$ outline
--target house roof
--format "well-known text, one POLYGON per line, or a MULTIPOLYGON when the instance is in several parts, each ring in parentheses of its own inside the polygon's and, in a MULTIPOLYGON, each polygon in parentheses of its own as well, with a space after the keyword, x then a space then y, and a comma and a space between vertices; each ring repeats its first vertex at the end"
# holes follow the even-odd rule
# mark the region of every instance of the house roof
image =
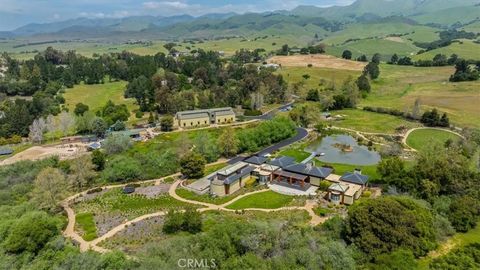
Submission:
POLYGON ((244 162, 239 162, 234 164, 233 164, 222 169, 218 171, 217 170, 217 174, 223 175, 224 176, 228 176, 245 167, 249 165, 248 164, 244 162))
POLYGON ((266 157, 252 156, 251 157, 243 161, 245 162, 256 165, 260 165, 265 163, 267 160, 267 158, 266 157))
POLYGON ((101 144, 99 142, 95 142, 88 145, 88 147, 92 149, 99 149, 101 148, 101 144))
POLYGON ((363 175, 359 173, 346 172, 340 179, 342 181, 352 183, 360 185, 365 185, 368 181, 369 177, 367 175, 363 175))
POLYGON ((275 175, 282 176, 287 178, 291 178, 299 180, 306 180, 308 176, 291 172, 282 170, 281 170, 273 172, 275 175))
POLYGON ((249 174, 256 169, 252 166, 248 166, 243 168, 242 168, 240 172, 236 174, 232 175, 228 177, 224 180, 224 184, 228 184, 229 185, 233 183, 239 179, 249 174))
POLYGON ((349 186, 344 184, 338 183, 334 183, 336 184, 332 184, 328 189, 332 191, 335 191, 343 193, 347 191, 349 187, 349 186))
POLYGON ((176 118, 184 120, 185 119, 194 119, 205 118, 215 116, 231 115, 235 115, 232 108, 230 107, 224 107, 226 108, 221 108, 207 109, 197 110, 181 111, 176 113, 176 118))
POLYGON ((285 170, 310 176, 321 178, 325 178, 329 176, 333 171, 333 169, 324 167, 319 167, 313 166, 309 164, 293 164, 283 169, 285 170))
POLYGON ((0 151, 0 155, 9 155, 13 153, 14 151, 12 149, 8 148, 1 148, 0 151))
POLYGON ((277 166, 281 168, 283 168, 291 165, 295 163, 295 159, 291 157, 283 156, 276 158, 269 161, 267 163, 271 165, 277 166))

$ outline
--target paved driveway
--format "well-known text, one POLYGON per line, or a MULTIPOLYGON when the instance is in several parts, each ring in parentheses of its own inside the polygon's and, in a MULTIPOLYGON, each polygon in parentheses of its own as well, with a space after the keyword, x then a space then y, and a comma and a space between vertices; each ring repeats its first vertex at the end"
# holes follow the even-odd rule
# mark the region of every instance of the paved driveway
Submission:
MULTIPOLYGON (((270 154, 284 147, 288 146, 305 138, 308 136, 308 131, 305 129, 297 126, 296 131, 297 129, 297 134, 293 137, 284 140, 278 143, 264 149, 256 153, 255 155, 262 156, 268 154, 270 154)), ((228 161, 229 164, 234 164, 240 161, 242 161, 246 159, 248 157, 238 156, 234 158, 233 158, 228 161)))

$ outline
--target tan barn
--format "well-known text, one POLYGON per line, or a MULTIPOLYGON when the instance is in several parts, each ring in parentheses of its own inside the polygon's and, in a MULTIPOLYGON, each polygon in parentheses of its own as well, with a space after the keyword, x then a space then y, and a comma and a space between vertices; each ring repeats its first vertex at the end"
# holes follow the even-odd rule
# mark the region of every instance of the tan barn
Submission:
POLYGON ((214 109, 197 110, 185 111, 177 112, 174 119, 174 126, 182 128, 188 128, 204 126, 208 126, 214 124, 225 124, 232 123, 236 121, 236 117, 234 112, 232 108, 216 108, 214 109))

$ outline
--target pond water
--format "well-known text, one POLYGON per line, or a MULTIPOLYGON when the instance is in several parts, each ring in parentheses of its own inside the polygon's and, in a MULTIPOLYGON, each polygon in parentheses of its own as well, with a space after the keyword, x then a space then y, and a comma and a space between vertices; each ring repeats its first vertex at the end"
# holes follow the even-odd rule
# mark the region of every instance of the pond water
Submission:
POLYGON ((373 165, 378 163, 381 159, 381 158, 378 152, 368 150, 368 147, 358 145, 357 141, 352 136, 346 135, 334 135, 325 137, 314 142, 307 147, 306 151, 319 153, 325 153, 325 155, 317 158, 321 161, 328 163, 337 163, 355 165, 373 165), (347 151, 343 151, 340 146, 342 145, 351 147, 347 151))

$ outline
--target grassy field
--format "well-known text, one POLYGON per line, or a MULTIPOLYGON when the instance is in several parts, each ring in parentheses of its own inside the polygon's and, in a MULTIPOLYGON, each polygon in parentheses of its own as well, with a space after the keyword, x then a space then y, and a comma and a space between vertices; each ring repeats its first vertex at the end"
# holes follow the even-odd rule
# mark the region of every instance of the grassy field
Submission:
POLYGON ((129 120, 130 121, 136 120, 133 111, 138 110, 138 105, 136 104, 134 99, 124 99, 124 93, 127 83, 123 81, 111 82, 108 81, 103 84, 87 85, 83 83, 75 86, 71 89, 67 89, 64 95, 65 99, 65 104, 71 113, 73 111, 76 104, 80 102, 89 106, 90 111, 96 112, 110 100, 117 105, 122 104, 126 104, 132 115, 129 120))
POLYGON ((343 51, 349 49, 352 53, 354 59, 364 54, 368 57, 372 57, 376 53, 380 53, 383 61, 389 60, 393 54, 397 53, 399 55, 407 56, 416 54, 420 49, 412 44, 412 42, 401 39, 397 41, 386 39, 365 39, 347 43, 343 45, 339 45, 332 47, 327 47, 327 53, 340 57, 342 55, 343 51))
POLYGON ((453 54, 457 54, 461 58, 479 60, 480 58, 480 44, 474 42, 470 40, 461 40, 461 42, 455 42, 448 46, 429 51, 422 54, 416 55, 412 59, 419 60, 431 60, 435 55, 439 54, 443 54, 449 56, 453 54))
POLYGON ((268 191, 259 193, 247 196, 225 207, 229 209, 239 210, 249 208, 275 209, 283 207, 287 205, 293 201, 294 197, 280 194, 272 191, 268 191))
POLYGON ((83 233, 82 238, 87 241, 90 241, 96 238, 97 238, 97 231, 93 215, 92 213, 79 213, 81 214, 77 214, 75 220, 80 229, 83 233))
POLYGON ((423 110, 435 108, 442 112, 447 112, 452 123, 456 125, 474 127, 480 127, 480 121, 477 119, 480 114, 480 107, 476 105, 480 100, 480 82, 473 82, 451 83, 447 81, 450 75, 454 73, 454 67, 433 67, 425 68, 390 65, 382 64, 380 78, 372 83, 372 91, 367 98, 361 100, 359 106, 373 106, 395 108, 402 111, 411 110, 417 98, 420 99, 423 110))
POLYGON ((385 114, 381 114, 373 112, 364 111, 359 109, 346 109, 348 110, 332 111, 332 115, 340 115, 344 116, 343 120, 328 122, 335 126, 345 128, 349 128, 363 132, 380 133, 394 134, 396 128, 400 126, 404 126, 408 128, 417 127, 421 125, 417 123, 405 120, 403 118, 385 114))
POLYGON ((446 141, 450 139, 453 140, 457 140, 460 138, 457 135, 449 132, 436 129, 419 129, 421 130, 416 130, 411 133, 410 134, 407 139, 407 144, 411 147, 419 151, 422 151, 435 144, 445 144, 446 141))

